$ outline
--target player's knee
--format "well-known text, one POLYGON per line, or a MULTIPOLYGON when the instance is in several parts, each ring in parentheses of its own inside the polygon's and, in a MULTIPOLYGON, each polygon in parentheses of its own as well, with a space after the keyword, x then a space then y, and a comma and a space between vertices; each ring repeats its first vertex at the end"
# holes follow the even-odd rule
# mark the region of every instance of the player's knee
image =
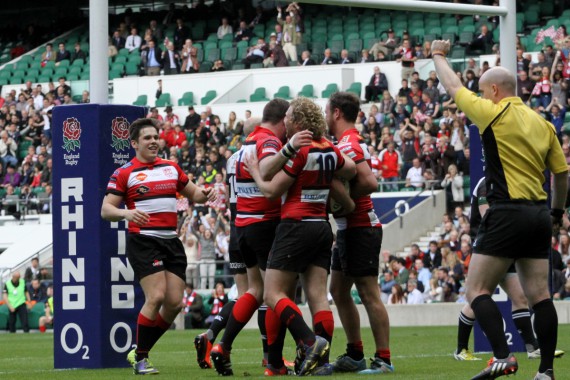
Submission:
POLYGON ((164 302, 165 298, 165 294, 161 292, 154 292, 150 294, 146 297, 145 303, 154 308, 159 308, 164 302))

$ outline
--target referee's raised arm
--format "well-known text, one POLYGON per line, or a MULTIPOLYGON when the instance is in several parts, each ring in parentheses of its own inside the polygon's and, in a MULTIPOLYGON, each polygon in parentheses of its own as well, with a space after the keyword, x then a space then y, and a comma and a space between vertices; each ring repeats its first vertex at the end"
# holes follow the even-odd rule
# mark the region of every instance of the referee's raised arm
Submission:
POLYGON ((453 70, 448 63, 446 57, 450 49, 450 44, 449 40, 436 40, 432 42, 431 49, 432 58, 434 62, 437 74, 440 81, 450 96, 455 99, 455 94, 463 85, 453 70))

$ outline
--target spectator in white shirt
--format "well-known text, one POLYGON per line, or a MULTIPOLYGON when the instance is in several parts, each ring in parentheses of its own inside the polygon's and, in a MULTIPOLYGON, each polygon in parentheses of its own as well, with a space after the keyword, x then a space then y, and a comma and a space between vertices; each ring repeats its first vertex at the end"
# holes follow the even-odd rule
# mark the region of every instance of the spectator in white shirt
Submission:
POLYGON ((422 188, 424 180, 421 167, 420 162, 418 158, 414 158, 412 162, 412 167, 408 171, 406 177, 406 187, 422 188))
POLYGON ((224 17, 222 20, 222 24, 219 27, 217 33, 218 39, 222 39, 226 34, 232 34, 233 36, 233 29, 231 25, 229 25, 228 19, 224 17))
POLYGON ((126 39, 125 48, 126 48, 131 52, 135 49, 141 48, 140 47, 142 42, 142 38, 138 35, 138 32, 136 28, 131 28, 131 33, 126 39))
POLYGON ((426 303, 422 294, 417 288, 417 281, 412 279, 408 281, 407 288, 408 293, 407 298, 407 304, 421 304, 426 303))

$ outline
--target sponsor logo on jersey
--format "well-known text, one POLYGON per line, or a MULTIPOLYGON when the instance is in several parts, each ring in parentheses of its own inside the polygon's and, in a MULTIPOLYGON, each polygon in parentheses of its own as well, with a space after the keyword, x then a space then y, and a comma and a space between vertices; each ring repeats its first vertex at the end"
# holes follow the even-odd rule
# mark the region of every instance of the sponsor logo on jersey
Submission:
POLYGON ((163 169, 163 172, 165 176, 171 178, 175 176, 174 172, 173 172, 172 168, 168 167, 163 169))
POLYGON ((163 261, 161 260, 157 260, 155 259, 152 264, 153 267, 158 267, 163 266, 163 261))
POLYGON ((146 186, 140 186, 136 191, 136 193, 140 194, 141 195, 142 195, 150 191, 150 188, 146 186))
POLYGON ((144 173, 140 173, 136 175, 136 179, 140 181, 144 181, 147 177, 148 176, 144 173))

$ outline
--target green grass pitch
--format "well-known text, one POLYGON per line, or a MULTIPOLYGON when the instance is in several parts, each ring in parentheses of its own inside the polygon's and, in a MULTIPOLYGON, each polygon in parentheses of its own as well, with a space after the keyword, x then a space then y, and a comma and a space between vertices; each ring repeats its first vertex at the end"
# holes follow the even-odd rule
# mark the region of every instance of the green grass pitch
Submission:
MULTIPOLYGON (((428 380, 469 379, 485 367, 490 354, 478 355, 484 360, 473 362, 459 362, 454 360, 451 354, 456 344, 456 327, 400 327, 391 329, 391 344, 392 358, 397 372, 381 377, 389 379, 428 380)), ((133 378, 132 370, 128 368, 92 370, 53 370, 53 333, 43 334, 33 333, 31 334, 0 334, 0 379, 28 380, 69 379, 102 379, 107 380, 133 378)), ((202 370, 197 366, 193 344, 193 338, 199 331, 195 330, 179 331, 170 330, 151 351, 151 360, 160 371, 159 379, 187 379, 218 378, 215 370, 202 370)), ((235 377, 262 377, 263 371, 261 364, 262 353, 258 330, 245 330, 236 339, 232 352, 232 360, 235 377)), ((519 370, 516 379, 523 380, 532 379, 538 367, 539 361, 527 359, 525 352, 517 355, 519 362, 519 370)), ((555 361, 555 373, 559 379, 570 378, 570 352, 562 358, 555 361)), ((332 347, 331 358, 341 354, 345 346, 345 337, 342 329, 336 329, 332 347)), ((570 325, 560 325, 558 347, 566 351, 570 351, 570 325)), ((363 331, 365 351, 368 356, 372 354, 371 333, 366 327, 363 331)), ((293 341, 289 336, 286 341, 285 356, 292 361, 294 356, 293 341)), ((354 378, 362 379, 372 376, 346 374, 332 376, 345 379, 354 378)))

